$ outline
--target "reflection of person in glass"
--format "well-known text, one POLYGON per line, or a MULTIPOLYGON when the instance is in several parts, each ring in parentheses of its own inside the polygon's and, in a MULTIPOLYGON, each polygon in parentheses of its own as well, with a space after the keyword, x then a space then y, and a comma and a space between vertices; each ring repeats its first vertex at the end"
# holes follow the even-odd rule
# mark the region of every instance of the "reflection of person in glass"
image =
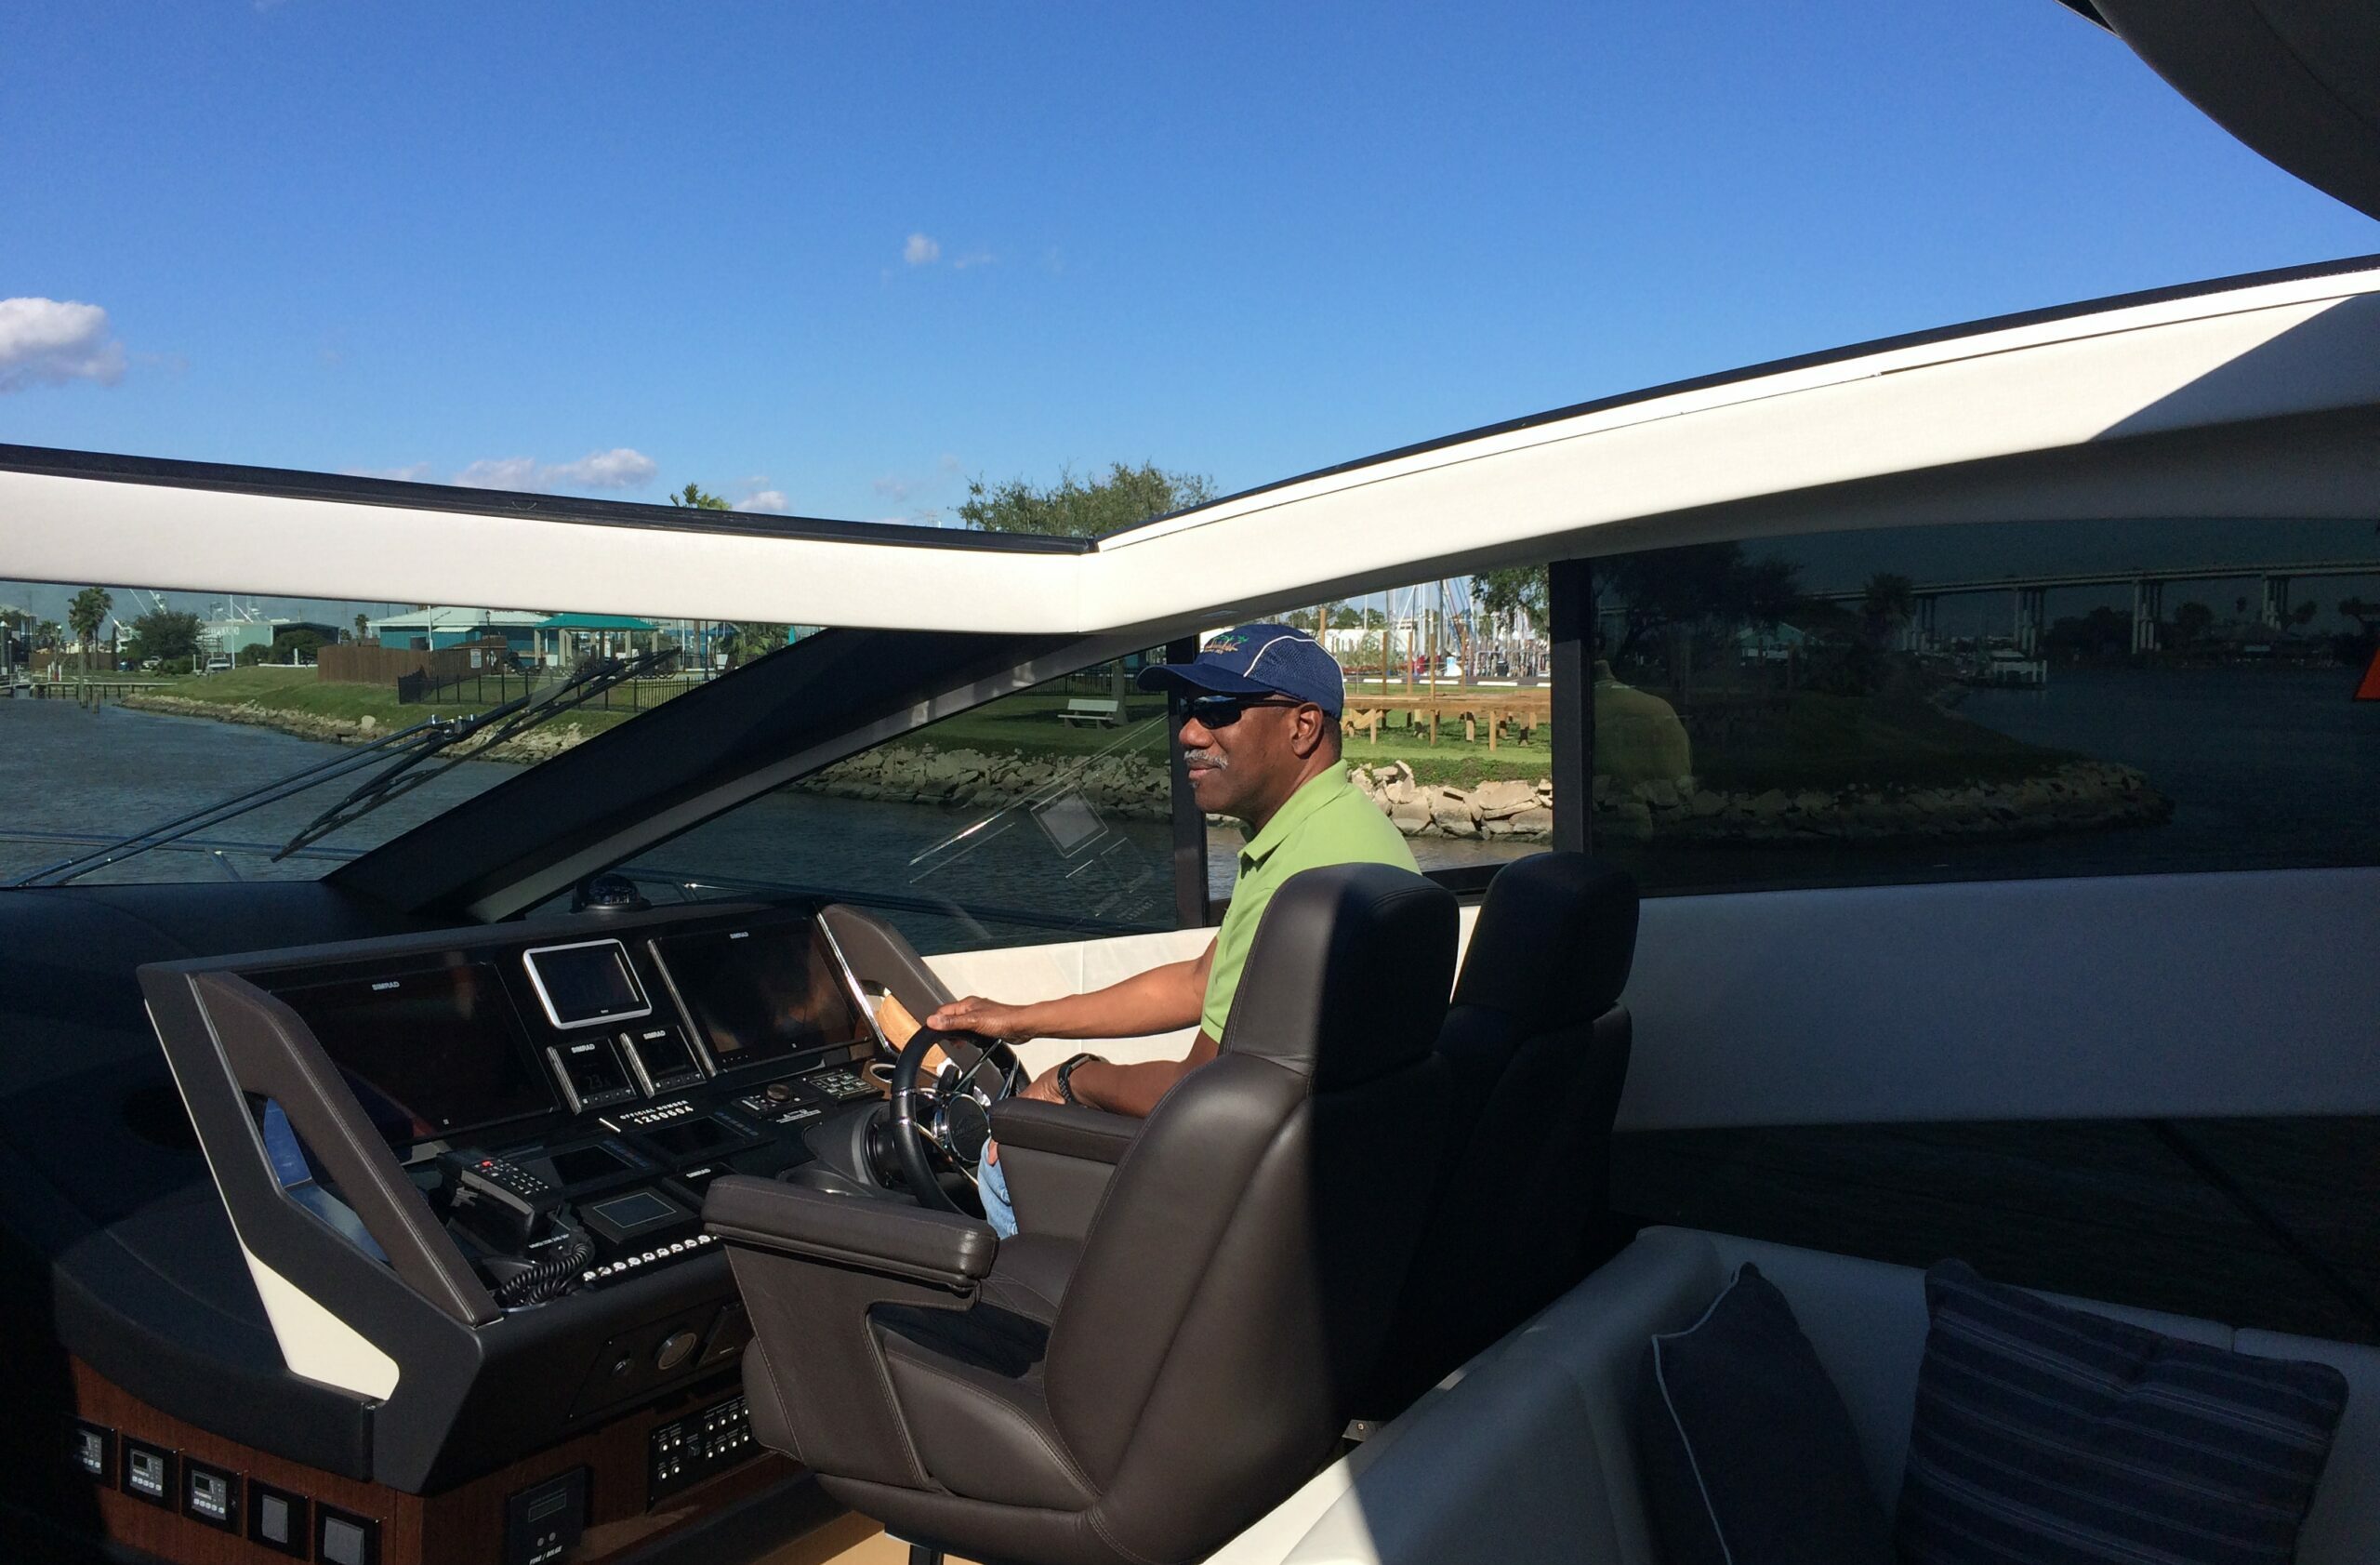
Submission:
POLYGON ((751 970, 747 979, 754 987, 744 1005, 720 1004, 715 995, 705 1010, 706 1029, 715 1050, 724 1055, 778 1055, 826 1043, 848 1041, 859 1028, 849 1001, 834 976, 836 970, 818 935, 811 933, 807 960, 751 970))
MULTIPOLYGON (((1339 751, 1344 683, 1338 665, 1308 634, 1282 625, 1254 624, 1213 636, 1192 663, 1144 670, 1143 688, 1170 688, 1189 697, 1179 734, 1193 794, 1201 811, 1238 817, 1249 829, 1231 901, 1218 935, 1200 957, 1150 970, 1105 988, 1034 1004, 1008 1005, 973 995, 940 1008, 926 1022, 937 1030, 967 1029, 1007 1040, 1113 1038, 1163 1033, 1197 1023, 1197 1036, 1183 1059, 1118 1064, 1080 1054, 1035 1079, 1022 1095, 1144 1117, 1180 1077, 1214 1057, 1260 917, 1278 885, 1300 870, 1332 864, 1372 861, 1416 869, 1403 837, 1351 781, 1339 751)), ((995 1151, 987 1152, 982 1187, 988 1217, 1004 1233, 1015 1231, 995 1151)))

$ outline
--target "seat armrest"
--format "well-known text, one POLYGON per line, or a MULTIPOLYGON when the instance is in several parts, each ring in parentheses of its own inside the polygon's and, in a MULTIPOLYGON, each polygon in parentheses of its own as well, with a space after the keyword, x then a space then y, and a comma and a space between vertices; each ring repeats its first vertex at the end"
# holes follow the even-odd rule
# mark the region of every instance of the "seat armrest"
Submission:
POLYGON ((1146 1121, 1136 1118, 1078 1106, 1051 1104, 1012 1096, 995 1104, 991 1112, 992 1135, 1002 1145, 1116 1165, 1133 1144, 1146 1121))
POLYGON ((999 1245, 996 1233, 981 1220, 888 1200, 856 1198, 750 1176, 732 1175, 714 1180, 702 1208, 705 1228, 729 1242, 834 1266, 861 1269, 964 1291, 988 1274, 999 1245))

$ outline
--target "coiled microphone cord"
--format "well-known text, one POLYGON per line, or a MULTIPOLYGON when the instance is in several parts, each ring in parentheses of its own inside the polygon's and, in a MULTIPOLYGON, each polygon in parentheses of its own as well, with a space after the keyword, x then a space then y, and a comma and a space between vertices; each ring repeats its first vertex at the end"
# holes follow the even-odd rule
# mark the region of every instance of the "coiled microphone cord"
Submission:
POLYGON ((584 1235, 573 1232, 563 1249, 532 1267, 503 1280, 494 1292, 498 1306, 509 1309, 549 1301, 564 1292, 568 1284, 594 1255, 594 1247, 584 1235))

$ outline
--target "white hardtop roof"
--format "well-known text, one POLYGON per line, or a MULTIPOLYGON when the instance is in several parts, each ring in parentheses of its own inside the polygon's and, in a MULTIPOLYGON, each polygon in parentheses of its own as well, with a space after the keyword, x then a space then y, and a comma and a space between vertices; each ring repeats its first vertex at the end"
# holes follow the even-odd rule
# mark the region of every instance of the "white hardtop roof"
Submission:
POLYGON ((643 508, 0 447, 0 577, 322 598, 553 603, 578 612, 1032 634, 1160 631, 1492 565, 1765 533, 1908 523, 2105 517, 2356 517, 2380 515, 2380 467, 2371 456, 2380 414, 2380 257, 2291 273, 2241 279, 1890 341, 1523 419, 1237 495, 1081 546, 853 524, 759 524, 643 508))

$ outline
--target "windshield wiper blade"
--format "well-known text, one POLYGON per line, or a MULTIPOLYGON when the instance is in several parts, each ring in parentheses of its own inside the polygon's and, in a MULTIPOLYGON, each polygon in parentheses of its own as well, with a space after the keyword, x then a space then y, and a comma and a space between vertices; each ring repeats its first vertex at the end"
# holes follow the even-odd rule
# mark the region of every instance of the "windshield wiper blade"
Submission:
POLYGON ((470 757, 454 752, 466 741, 484 736, 477 750, 487 750, 567 710, 574 710, 622 683, 666 671, 678 657, 678 648, 667 647, 625 659, 614 657, 589 663, 549 690, 530 693, 483 712, 430 724, 442 730, 434 737, 405 754, 302 828, 273 856, 274 862, 338 830, 394 799, 439 776, 470 757), (416 769, 443 754, 443 763, 426 771, 416 769))
POLYGON ((8 883, 15 887, 64 883, 92 870, 182 840, 222 822, 376 763, 386 752, 419 744, 442 724, 434 719, 396 732, 273 780, 107 842, 88 852, 29 872, 8 883))

